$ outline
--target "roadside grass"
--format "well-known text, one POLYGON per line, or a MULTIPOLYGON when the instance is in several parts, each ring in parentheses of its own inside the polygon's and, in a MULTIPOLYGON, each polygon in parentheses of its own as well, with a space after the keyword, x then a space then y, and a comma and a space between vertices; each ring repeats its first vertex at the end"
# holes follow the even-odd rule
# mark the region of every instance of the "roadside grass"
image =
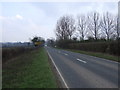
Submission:
POLYGON ((2 88, 57 88, 57 84, 56 83, 55 78, 49 64, 48 59, 47 53, 46 53, 44 48, 40 48, 40 49, 28 52, 29 53, 25 53, 16 58, 15 58, 9 62, 4 64, 3 66, 2 77, 2 88))
POLYGON ((68 49, 64 49, 66 50, 78 53, 89 55, 98 57, 106 59, 115 61, 120 62, 120 60, 118 56, 108 54, 104 53, 95 52, 85 51, 78 50, 68 49))

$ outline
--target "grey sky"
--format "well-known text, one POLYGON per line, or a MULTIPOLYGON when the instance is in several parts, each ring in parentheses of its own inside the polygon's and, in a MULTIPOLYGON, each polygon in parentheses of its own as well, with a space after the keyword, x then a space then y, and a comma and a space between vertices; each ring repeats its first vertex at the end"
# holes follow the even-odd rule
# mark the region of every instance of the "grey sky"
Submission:
POLYGON ((55 34, 54 32, 56 23, 59 18, 60 17, 64 15, 69 14, 73 15, 75 17, 79 14, 86 14, 92 11, 96 11, 102 14, 104 12, 108 11, 114 14, 117 14, 118 9, 117 4, 117 2, 73 2, 62 2, 64 3, 56 2, 35 2, 6 2, 2 3, 1 2, 2 12, 0 16, 0 21, 2 21, 2 41, 5 42, 24 41, 29 41, 29 37, 30 38, 37 35, 38 36, 40 36, 46 39, 49 38, 54 37, 55 39, 55 34))

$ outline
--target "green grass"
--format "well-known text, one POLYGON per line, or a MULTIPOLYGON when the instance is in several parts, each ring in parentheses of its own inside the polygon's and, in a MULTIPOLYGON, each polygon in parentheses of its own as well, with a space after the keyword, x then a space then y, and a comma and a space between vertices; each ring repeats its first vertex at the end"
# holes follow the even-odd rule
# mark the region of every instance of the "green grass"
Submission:
POLYGON ((32 51, 28 53, 25 53, 18 57, 10 61, 4 65, 3 66, 3 70, 2 73, 3 71, 2 79, 3 77, 2 81, 3 79, 2 86, 4 88, 57 88, 57 86, 55 78, 52 72, 48 61, 48 57, 46 52, 45 52, 44 48, 40 48, 40 49, 32 51))
POLYGON ((104 53, 94 52, 84 51, 78 50, 68 49, 64 49, 66 50, 79 53, 89 55, 98 57, 106 59, 115 61, 120 62, 119 58, 118 57, 118 56, 108 54, 104 53))

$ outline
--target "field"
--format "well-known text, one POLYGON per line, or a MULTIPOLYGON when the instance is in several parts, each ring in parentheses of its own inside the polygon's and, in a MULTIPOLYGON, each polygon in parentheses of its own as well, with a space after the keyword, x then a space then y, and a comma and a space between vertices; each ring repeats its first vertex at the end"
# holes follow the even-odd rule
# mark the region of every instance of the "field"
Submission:
POLYGON ((2 88, 55 88, 57 87, 55 78, 51 70, 50 66, 48 62, 48 57, 44 49, 45 48, 38 48, 40 49, 30 51, 22 54, 10 60, 4 64, 3 65, 3 69, 2 73, 3 77, 2 76, 3 80, 2 78, 3 81, 2 84, 2 88))

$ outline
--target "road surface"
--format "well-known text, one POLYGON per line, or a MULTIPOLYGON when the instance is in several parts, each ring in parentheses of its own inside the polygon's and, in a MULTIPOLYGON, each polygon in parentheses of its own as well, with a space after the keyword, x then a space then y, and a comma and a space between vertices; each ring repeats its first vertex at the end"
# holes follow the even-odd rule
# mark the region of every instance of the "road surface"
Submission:
POLYGON ((52 59, 54 63, 58 69, 58 70, 61 75, 63 82, 67 88, 118 88, 118 63, 113 61, 108 60, 100 58, 87 55, 76 53, 64 50, 56 49, 51 47, 47 47, 47 46, 45 47, 47 51, 52 59))

